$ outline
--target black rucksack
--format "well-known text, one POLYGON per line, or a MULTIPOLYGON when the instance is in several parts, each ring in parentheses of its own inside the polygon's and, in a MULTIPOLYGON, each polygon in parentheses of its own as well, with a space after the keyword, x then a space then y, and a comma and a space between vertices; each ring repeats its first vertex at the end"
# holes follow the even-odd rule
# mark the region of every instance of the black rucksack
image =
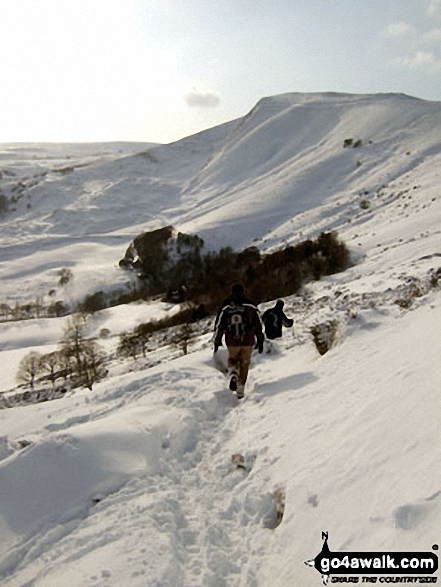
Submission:
POLYGON ((242 305, 231 303, 224 311, 224 317, 227 330, 232 339, 239 341, 243 340, 245 336, 250 330, 250 323, 246 307, 242 305))

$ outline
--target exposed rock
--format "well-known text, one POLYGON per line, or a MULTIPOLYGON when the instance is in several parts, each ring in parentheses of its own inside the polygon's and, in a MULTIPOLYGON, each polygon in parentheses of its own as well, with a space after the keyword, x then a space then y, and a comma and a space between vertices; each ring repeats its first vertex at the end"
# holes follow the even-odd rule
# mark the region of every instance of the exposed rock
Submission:
POLYGON ((143 233, 137 236, 130 244, 123 259, 119 263, 120 267, 131 269, 140 269, 147 268, 148 271, 150 265, 155 266, 164 261, 167 255, 167 244, 172 237, 174 230, 172 226, 168 226, 163 228, 148 232, 143 233))
POLYGON ((149 283, 153 293, 161 293, 173 289, 180 288, 194 277, 193 273, 197 270, 200 264, 200 252, 204 244, 203 240, 195 235, 188 235, 178 232, 171 226, 166 227, 138 235, 127 249, 125 256, 119 263, 121 268, 137 270, 139 276, 149 283))

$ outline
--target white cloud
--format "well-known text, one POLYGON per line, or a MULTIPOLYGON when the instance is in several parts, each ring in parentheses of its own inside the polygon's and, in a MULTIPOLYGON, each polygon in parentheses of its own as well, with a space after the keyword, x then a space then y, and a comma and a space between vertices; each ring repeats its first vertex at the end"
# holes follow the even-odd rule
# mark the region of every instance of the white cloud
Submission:
POLYGON ((429 7, 428 5, 427 11, 430 16, 435 16, 433 15, 440 14, 441 16, 441 0, 430 0, 429 7))
POLYGON ((423 39, 424 41, 432 43, 436 43, 441 42, 441 28, 436 28, 438 29, 433 29, 424 34, 423 39))
POLYGON ((397 37, 406 35, 414 30, 413 26, 405 22, 399 22, 397 23, 393 23, 388 26, 383 32, 383 36, 388 37, 397 37))
POLYGON ((400 58, 392 61, 392 65, 395 65, 408 68, 409 69, 419 69, 424 70, 430 73, 437 73, 441 72, 441 59, 437 58, 434 54, 430 52, 418 51, 415 56, 411 57, 400 58))
POLYGON ((193 108, 214 108, 219 106, 221 101, 220 95, 214 92, 204 92, 193 90, 184 95, 184 100, 188 107, 193 108))

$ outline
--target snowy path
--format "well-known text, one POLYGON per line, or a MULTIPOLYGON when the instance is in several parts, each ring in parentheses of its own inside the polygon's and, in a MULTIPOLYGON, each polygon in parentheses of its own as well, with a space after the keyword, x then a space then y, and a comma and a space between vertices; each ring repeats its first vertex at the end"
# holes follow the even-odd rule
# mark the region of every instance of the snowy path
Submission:
MULTIPOLYGON (((257 585, 256 554, 263 555, 258 535, 267 533, 276 516, 274 500, 268 493, 259 494, 245 489, 249 470, 237 468, 225 446, 240 425, 240 407, 237 400, 226 390, 224 377, 210 365, 201 365, 201 354, 207 360, 207 352, 174 361, 173 367, 165 373, 152 369, 115 391, 115 387, 96 398, 95 409, 86 403, 74 417, 45 426, 51 432, 29 449, 30 460, 35 461, 39 450, 38 466, 53 458, 54 445, 64 455, 56 463, 62 470, 55 471, 52 463, 53 476, 39 476, 34 467, 26 472, 30 482, 46 484, 47 497, 46 508, 39 503, 38 520, 34 520, 29 498, 32 490, 21 489, 25 510, 21 515, 29 529, 35 521, 34 532, 23 532, 22 537, 0 569, 6 586, 16 585, 16 573, 37 585, 58 586, 63 577, 69 576, 69 585, 104 585, 112 577, 110 584, 124 584, 127 578, 106 567, 98 577, 92 571, 101 555, 103 560, 116 562, 116 568, 132 568, 130 585, 144 585, 148 575, 150 585, 248 585, 257 585), (73 452, 79 452, 82 466, 93 460, 88 451, 93 452, 100 472, 96 475, 83 475, 82 491, 75 491, 71 484, 76 471, 69 465, 73 452), (118 427, 112 413, 123 410, 125 421, 118 438, 118 427), (69 494, 58 504, 51 499, 61 491, 69 494), (113 471, 109 477, 105 461, 110 458, 113 471), (114 421, 108 434, 100 426, 114 421), (125 470, 114 476, 118 465, 125 470), (46 510, 46 520, 41 520, 42 511, 46 510), (122 453, 116 457, 111 451, 122 453), (88 557, 93 560, 89 568, 88 557), (258 543, 253 547, 254 536, 258 543)), ((252 458, 246 458, 246 468, 252 467, 252 458)))

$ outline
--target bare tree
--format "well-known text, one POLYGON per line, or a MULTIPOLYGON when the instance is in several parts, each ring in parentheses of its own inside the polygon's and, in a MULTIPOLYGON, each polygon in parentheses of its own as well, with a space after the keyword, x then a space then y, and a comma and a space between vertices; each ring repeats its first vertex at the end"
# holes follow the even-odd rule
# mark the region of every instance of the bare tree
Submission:
POLYGON ((11 316, 13 311, 9 305, 5 303, 1 303, 0 306, 0 315, 1 317, 6 319, 10 319, 11 316))
POLYGON ((81 382, 91 391, 94 383, 104 378, 107 374, 107 370, 105 366, 106 357, 103 349, 94 341, 86 340, 81 350, 82 356, 82 369, 81 382))
POLYGON ((40 371, 41 367, 41 354, 35 351, 31 351, 20 361, 18 372, 16 377, 19 382, 29 385, 32 391, 34 388, 36 378, 40 371))
POLYGON ((151 337, 151 329, 139 328, 136 330, 136 334, 138 338, 139 343, 139 347, 144 358, 146 357, 148 343, 151 337))
POLYGON ((186 322, 179 328, 173 338, 173 342, 176 346, 182 350, 184 355, 187 355, 188 351, 189 342, 193 336, 193 330, 192 326, 190 322, 186 322))
POLYGON ((68 378, 72 376, 75 367, 74 360, 69 351, 67 351, 63 348, 59 351, 60 371, 60 377, 63 377, 65 383, 67 382, 68 378))
POLYGON ((62 342, 62 351, 65 353, 66 357, 72 358, 76 364, 76 368, 75 370, 80 378, 82 377, 83 369, 83 363, 82 348, 86 340, 84 333, 87 319, 84 315, 80 314, 74 316, 68 320, 67 326, 65 330, 62 342))
POLYGON ((64 354, 65 366, 69 366, 69 373, 74 383, 84 385, 91 390, 94 383, 106 376, 105 362, 106 358, 105 353, 101 347, 94 341, 86 338, 84 333, 87 320, 85 315, 80 314, 75 316, 69 320, 62 343, 62 353, 64 354))
POLYGON ((60 375, 60 363, 62 363, 62 359, 60 351, 55 351, 41 356, 40 361, 40 367, 43 372, 47 373, 47 379, 51 382, 53 392, 55 389, 55 384, 56 380, 60 375))
POLYGON ((117 350, 118 354, 125 357, 129 356, 136 360, 138 356, 140 351, 142 351, 140 337, 136 333, 130 332, 121 334, 117 350))

